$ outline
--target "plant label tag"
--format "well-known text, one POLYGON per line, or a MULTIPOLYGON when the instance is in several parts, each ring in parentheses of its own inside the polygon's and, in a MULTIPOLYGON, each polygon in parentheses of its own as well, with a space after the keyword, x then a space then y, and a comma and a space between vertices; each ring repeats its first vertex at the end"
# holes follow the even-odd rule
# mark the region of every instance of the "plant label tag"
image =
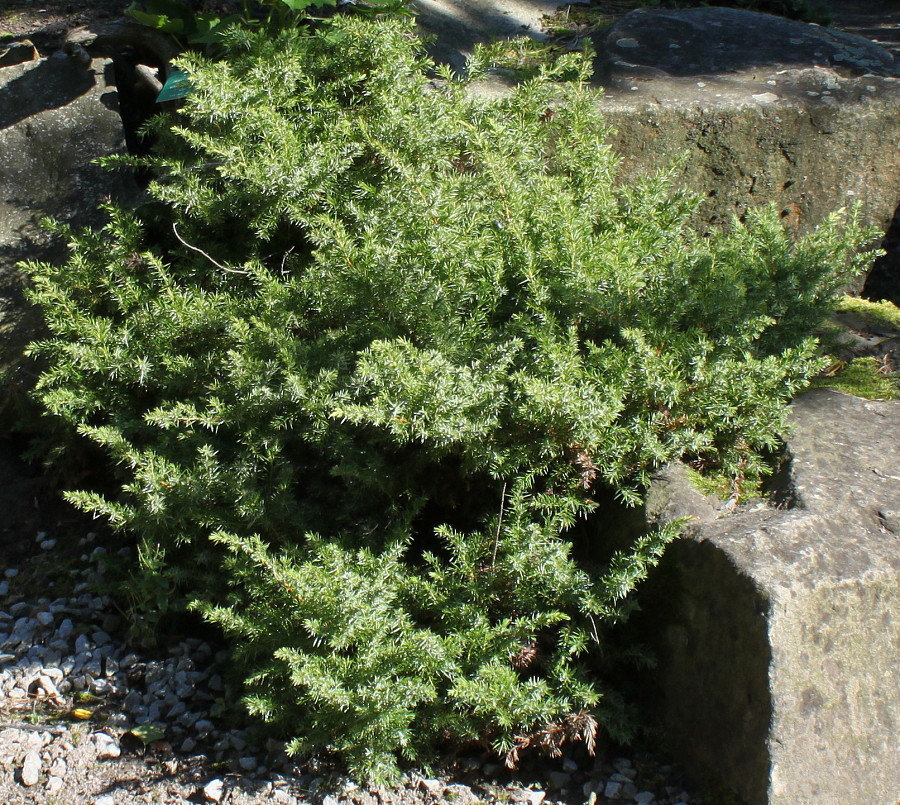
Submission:
POLYGON ((170 73, 167 79, 159 93, 156 100, 157 103, 174 100, 181 99, 187 96, 192 88, 190 82, 189 77, 186 71, 179 69, 173 69, 170 73))

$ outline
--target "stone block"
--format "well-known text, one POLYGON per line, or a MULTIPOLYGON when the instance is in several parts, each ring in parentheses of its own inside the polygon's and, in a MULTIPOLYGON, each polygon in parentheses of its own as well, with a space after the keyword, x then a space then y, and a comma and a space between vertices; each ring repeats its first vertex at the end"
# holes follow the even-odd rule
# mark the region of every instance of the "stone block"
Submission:
POLYGON ((787 225, 806 233, 833 211, 860 202, 865 222, 886 231, 900 195, 900 109, 900 68, 890 51, 863 37, 770 15, 725 8, 634 10, 595 35, 596 80, 605 90, 604 111, 617 132, 609 142, 622 157, 620 178, 625 181, 665 167, 680 155, 688 154, 678 182, 704 196, 697 224, 719 227, 756 204, 775 203, 787 225))
POLYGON ((900 784, 900 624, 900 443, 900 403, 867 401, 824 389, 806 394, 793 403, 790 417, 793 430, 787 440, 790 456, 779 506, 757 504, 722 517, 700 493, 693 493, 681 474, 671 467, 652 491, 650 509, 658 522, 697 512, 686 538, 674 543, 644 589, 639 624, 659 654, 660 666, 646 686, 659 693, 652 703, 662 722, 672 750, 716 801, 739 801, 748 805, 894 805, 900 784))
MULTIPOLYGON (((20 261, 61 259, 65 253, 64 244, 50 238, 39 222, 46 216, 78 226, 102 223, 97 207, 103 198, 132 199, 138 192, 130 173, 111 173, 93 163, 99 157, 124 151, 125 144, 111 60, 99 58, 86 64, 61 55, 0 68, 0 370, 22 369, 22 349, 41 328, 41 317, 23 299, 24 278, 17 265, 20 261)), ((0 408, 8 401, 5 397, 13 383, 0 394, 0 408)))
MULTIPOLYGON (((594 34, 596 84, 605 92, 600 106, 614 131, 608 142, 621 157, 619 181, 628 182, 670 166, 686 155, 676 181, 703 198, 695 223, 700 228, 721 228, 753 206, 774 203, 788 226, 800 233, 808 232, 834 211, 860 202, 863 222, 886 232, 900 195, 900 68, 890 51, 863 37, 765 14, 726 8, 635 10, 594 34)), ((541 15, 551 13, 556 0, 416 0, 424 32, 437 36, 431 53, 460 70, 475 42, 525 35, 541 38, 541 15)), ((495 96, 509 91, 510 79, 498 76, 477 86, 478 92, 495 96)))

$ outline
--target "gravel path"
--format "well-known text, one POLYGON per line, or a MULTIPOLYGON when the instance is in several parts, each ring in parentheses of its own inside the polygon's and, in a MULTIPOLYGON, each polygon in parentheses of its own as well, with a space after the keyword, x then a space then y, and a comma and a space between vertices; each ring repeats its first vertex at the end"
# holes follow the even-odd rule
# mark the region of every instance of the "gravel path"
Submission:
POLYGON ((673 769, 639 757, 590 758, 581 753, 544 763, 527 772, 509 773, 493 758, 463 758, 433 777, 410 771, 398 786, 389 790, 359 788, 342 776, 338 766, 321 759, 290 760, 279 742, 254 738, 253 730, 228 725, 222 715, 241 693, 230 687, 227 651, 199 636, 179 634, 156 652, 143 651, 128 641, 125 621, 103 589, 109 587, 116 563, 131 561, 131 549, 90 530, 91 522, 57 503, 53 487, 16 458, 12 446, 0 439, 0 804, 115 805, 220 802, 236 805, 352 802, 358 805, 498 802, 547 803, 644 803, 698 805, 702 801, 687 795, 673 769))
MULTIPOLYGON (((513 779, 496 763, 472 759, 453 770, 453 774, 427 779, 412 772, 396 789, 375 791, 356 788, 325 763, 293 764, 278 742, 255 743, 251 732, 222 725, 215 715, 234 694, 222 679, 228 655, 198 638, 183 638, 167 647, 167 656, 150 658, 130 649, 121 640, 122 619, 111 611, 111 599, 90 591, 101 579, 106 550, 100 546, 83 554, 76 574, 90 579, 77 582, 69 596, 37 595, 17 568, 6 568, 0 587, 0 801, 8 803, 86 803, 110 805, 145 802, 182 803, 188 800, 235 803, 324 801, 423 803, 448 800, 463 804, 470 802, 603 802, 698 803, 663 778, 671 770, 650 764, 637 769, 630 759, 618 758, 609 763, 564 758, 527 783, 513 779)), ((50 560, 56 547, 55 539, 40 531, 35 540, 50 560)), ((83 547, 90 550, 93 534, 82 538, 83 547)))

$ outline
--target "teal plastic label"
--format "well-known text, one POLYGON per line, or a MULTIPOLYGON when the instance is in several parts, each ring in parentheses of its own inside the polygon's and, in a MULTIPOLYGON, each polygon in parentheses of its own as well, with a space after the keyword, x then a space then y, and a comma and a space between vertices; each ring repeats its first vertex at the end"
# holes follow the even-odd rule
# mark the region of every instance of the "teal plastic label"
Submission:
POLYGON ((170 73, 156 99, 157 103, 174 100, 181 99, 187 96, 191 90, 191 86, 189 77, 186 71, 178 69, 173 69, 170 73))

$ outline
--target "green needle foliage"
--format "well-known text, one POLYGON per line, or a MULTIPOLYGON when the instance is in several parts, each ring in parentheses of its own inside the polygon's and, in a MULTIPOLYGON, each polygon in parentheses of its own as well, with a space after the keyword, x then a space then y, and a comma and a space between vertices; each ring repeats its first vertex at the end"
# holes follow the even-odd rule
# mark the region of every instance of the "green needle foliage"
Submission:
POLYGON ((775 446, 786 400, 821 366, 807 332, 823 318, 864 236, 838 215, 814 234, 794 244, 771 210, 757 211, 727 234, 701 238, 686 226, 695 202, 660 175, 628 188, 614 184, 616 165, 583 55, 569 54, 503 99, 486 99, 426 61, 406 23, 338 18, 310 35, 229 31, 224 62, 184 57, 194 87, 178 120, 160 119, 152 201, 133 214, 112 208, 105 230, 70 234, 72 254, 65 266, 31 265, 35 297, 44 307, 53 336, 33 348, 47 364, 38 392, 46 408, 106 451, 121 477, 121 494, 76 493, 71 499, 141 538, 150 571, 230 634, 248 670, 248 707, 294 739, 294 750, 332 746, 364 777, 389 778, 399 755, 421 761, 444 742, 488 744, 512 761, 527 748, 555 751, 566 740, 594 741, 598 726, 624 737, 597 672, 607 660, 602 630, 629 613, 629 595, 675 532, 650 533, 625 546, 604 525, 610 490, 634 504, 654 467, 687 453, 737 479, 760 472, 759 450, 775 446))

